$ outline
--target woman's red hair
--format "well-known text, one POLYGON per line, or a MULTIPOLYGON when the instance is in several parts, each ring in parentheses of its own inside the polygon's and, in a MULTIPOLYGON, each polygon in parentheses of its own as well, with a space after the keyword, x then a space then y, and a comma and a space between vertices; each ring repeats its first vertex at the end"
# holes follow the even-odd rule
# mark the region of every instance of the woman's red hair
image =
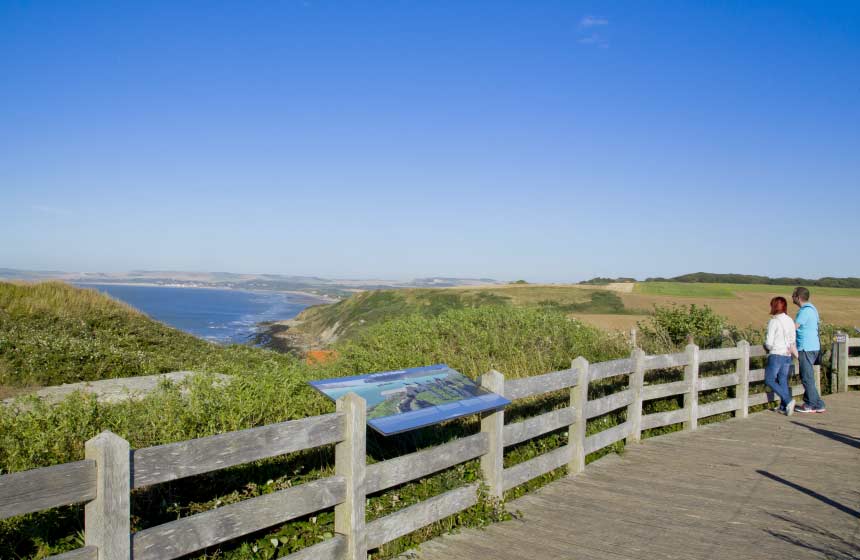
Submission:
POLYGON ((787 301, 784 297, 778 296, 773 298, 770 302, 771 309, 770 314, 775 315, 785 313, 787 309, 787 301))

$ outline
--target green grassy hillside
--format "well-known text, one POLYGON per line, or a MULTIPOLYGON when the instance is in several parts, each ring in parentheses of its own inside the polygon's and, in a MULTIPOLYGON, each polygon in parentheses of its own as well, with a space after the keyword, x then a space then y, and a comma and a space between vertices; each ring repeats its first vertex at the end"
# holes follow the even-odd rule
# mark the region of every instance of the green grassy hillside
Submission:
POLYGON ((392 319, 413 315, 435 317, 449 310, 485 307, 521 307, 533 309, 545 309, 569 313, 628 313, 618 295, 610 291, 572 286, 508 285, 475 288, 411 289, 361 292, 334 304, 314 306, 303 311, 297 318, 301 323, 297 330, 308 335, 328 339, 351 339, 367 328, 392 319))
POLYGON ((138 376, 187 369, 207 369, 211 362, 230 361, 230 351, 154 321, 129 306, 95 291, 77 288, 60 282, 47 282, 36 284, 0 283, 0 385, 20 387, 49 385, 109 378, 138 376))

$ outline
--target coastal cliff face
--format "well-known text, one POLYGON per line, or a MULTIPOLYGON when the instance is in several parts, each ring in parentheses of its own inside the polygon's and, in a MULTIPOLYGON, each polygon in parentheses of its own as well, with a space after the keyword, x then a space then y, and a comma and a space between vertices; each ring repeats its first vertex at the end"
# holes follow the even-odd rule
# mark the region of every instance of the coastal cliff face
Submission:
POLYGON ((254 344, 283 353, 289 353, 301 357, 307 356, 309 352, 323 350, 338 341, 339 321, 318 333, 303 330, 303 321, 297 318, 288 320, 263 323, 259 325, 258 332, 253 340, 254 344))

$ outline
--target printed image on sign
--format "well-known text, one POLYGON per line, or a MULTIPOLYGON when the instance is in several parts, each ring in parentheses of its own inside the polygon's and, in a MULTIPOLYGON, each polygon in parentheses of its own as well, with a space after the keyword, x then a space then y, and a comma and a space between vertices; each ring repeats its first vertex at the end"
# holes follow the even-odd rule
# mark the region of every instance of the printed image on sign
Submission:
POLYGON ((309 382, 312 386, 334 401, 353 391, 367 401, 367 417, 369 425, 385 436, 437 423, 446 420, 470 414, 501 408, 507 405, 510 401, 477 385, 474 381, 443 364, 430 366, 309 382))

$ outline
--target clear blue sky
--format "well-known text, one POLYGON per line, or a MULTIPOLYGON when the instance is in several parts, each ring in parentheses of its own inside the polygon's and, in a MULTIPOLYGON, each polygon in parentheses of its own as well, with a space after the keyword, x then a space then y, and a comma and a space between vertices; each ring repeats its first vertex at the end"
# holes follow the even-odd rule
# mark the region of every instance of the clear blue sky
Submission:
POLYGON ((843 2, 392 2, 266 1, 35 2, 5 0, 0 12, 0 267, 94 271, 157 269, 312 274, 333 277, 481 276, 561 282, 597 276, 665 276, 701 270, 799 276, 860 275, 860 1, 843 2))

